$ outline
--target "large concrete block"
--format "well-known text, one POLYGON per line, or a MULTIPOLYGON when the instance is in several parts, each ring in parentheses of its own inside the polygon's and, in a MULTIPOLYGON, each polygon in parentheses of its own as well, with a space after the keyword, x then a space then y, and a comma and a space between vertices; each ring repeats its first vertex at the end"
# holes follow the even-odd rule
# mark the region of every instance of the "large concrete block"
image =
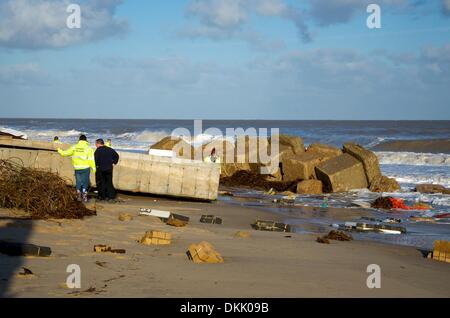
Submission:
POLYGON ((313 152, 325 154, 331 157, 333 157, 341 155, 342 153, 341 149, 338 148, 330 145, 323 144, 317 143, 313 143, 307 148, 306 152, 313 152))
POLYGON ((381 173, 379 165, 378 157, 371 151, 366 149, 360 145, 353 143, 345 143, 343 146, 344 153, 348 153, 354 157, 358 160, 362 162, 364 168, 368 183, 370 185, 376 180, 381 177, 381 173))
POLYGON ((343 155, 330 159, 322 163, 315 168, 317 177, 320 180, 324 183, 325 190, 329 192, 343 192, 355 189, 367 188, 368 184, 363 165, 359 160, 348 154, 343 154, 343 155))
POLYGON ((305 152, 288 159, 284 160, 282 163, 282 167, 283 181, 288 181, 305 180, 317 177, 316 176, 315 171, 315 167, 325 161, 331 157, 321 153, 305 152))

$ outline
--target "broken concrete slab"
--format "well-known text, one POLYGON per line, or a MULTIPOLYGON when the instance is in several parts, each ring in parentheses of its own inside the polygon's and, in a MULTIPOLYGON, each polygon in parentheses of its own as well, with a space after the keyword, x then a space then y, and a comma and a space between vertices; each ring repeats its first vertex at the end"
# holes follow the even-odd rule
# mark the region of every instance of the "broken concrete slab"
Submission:
POLYGON ((367 178, 362 163, 351 155, 345 153, 345 154, 339 156, 328 160, 322 163, 315 168, 317 178, 323 182, 325 191, 330 192, 345 192, 354 189, 368 188, 367 178))
POLYGON ((375 153, 369 150, 358 144, 354 143, 345 143, 343 146, 343 152, 349 154, 354 157, 358 160, 362 162, 365 172, 367 179, 368 184, 371 185, 376 179, 381 177, 381 172, 378 158, 375 153))
POLYGON ((305 152, 288 159, 282 162, 282 167, 283 181, 291 181, 312 179, 316 178, 315 167, 322 163, 331 158, 330 156, 320 153, 309 152, 305 152))
POLYGON ((385 176, 381 176, 376 178, 375 178, 370 185, 369 190, 373 192, 394 192, 399 191, 401 187, 400 186, 397 181, 393 178, 389 178, 385 176))
POLYGON ((341 155, 342 153, 341 149, 338 148, 330 145, 322 144, 318 143, 314 143, 310 145, 309 145, 306 151, 307 152, 313 152, 325 154, 329 156, 329 157, 333 157, 341 155))

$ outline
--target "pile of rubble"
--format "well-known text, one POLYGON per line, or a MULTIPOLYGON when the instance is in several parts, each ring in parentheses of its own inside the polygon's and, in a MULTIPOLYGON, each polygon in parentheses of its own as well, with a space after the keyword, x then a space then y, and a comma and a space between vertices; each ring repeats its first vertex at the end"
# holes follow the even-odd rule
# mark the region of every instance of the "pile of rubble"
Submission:
POLYGON ((380 169, 378 158, 373 152, 355 143, 345 143, 341 149, 330 145, 315 143, 305 148, 302 138, 295 136, 279 135, 279 151, 278 156, 279 165, 269 174, 261 174, 261 168, 268 166, 261 163, 259 147, 267 147, 261 153, 270 154, 271 138, 243 136, 236 139, 235 144, 225 140, 215 141, 205 145, 200 149, 196 149, 181 139, 175 140, 167 137, 154 145, 153 149, 173 150, 179 156, 192 159, 198 151, 201 158, 205 157, 213 147, 217 150, 217 155, 221 157, 221 183, 231 186, 243 185, 264 188, 272 188, 280 190, 292 189, 300 194, 316 194, 336 192, 344 192, 355 189, 367 188, 374 192, 393 192, 398 191, 400 187, 396 180, 382 175, 380 169), (234 156, 232 162, 227 161, 227 152, 231 149, 234 156), (242 151, 236 151, 239 146, 242 151), (183 153, 192 155, 186 157, 183 153), (250 158, 257 158, 256 162, 250 158))

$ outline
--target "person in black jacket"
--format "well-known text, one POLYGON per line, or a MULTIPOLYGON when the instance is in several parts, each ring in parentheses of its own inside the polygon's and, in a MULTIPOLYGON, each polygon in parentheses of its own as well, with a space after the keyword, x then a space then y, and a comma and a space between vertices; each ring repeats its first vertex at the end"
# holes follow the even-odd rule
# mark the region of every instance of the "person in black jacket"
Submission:
POLYGON ((98 190, 98 200, 114 200, 116 196, 116 192, 113 185, 113 165, 117 164, 119 160, 119 156, 117 152, 113 149, 106 146, 103 139, 96 139, 96 150, 94 154, 96 167, 96 182, 98 190))

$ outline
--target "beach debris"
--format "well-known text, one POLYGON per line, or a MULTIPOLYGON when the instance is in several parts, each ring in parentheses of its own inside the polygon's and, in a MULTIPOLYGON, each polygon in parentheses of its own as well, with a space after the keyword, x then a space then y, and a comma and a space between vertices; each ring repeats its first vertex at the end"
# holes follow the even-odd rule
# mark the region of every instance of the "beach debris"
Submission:
POLYGON ((77 193, 75 189, 67 186, 65 180, 56 174, 47 171, 24 167, 10 160, 0 160, 0 207, 11 209, 18 209, 23 210, 29 214, 34 219, 46 219, 50 218, 59 219, 80 219, 86 216, 91 216, 96 215, 96 211, 86 208, 85 205, 77 200, 77 193))
POLYGON ((205 241, 203 241, 198 244, 191 244, 187 252, 188 258, 195 263, 223 263, 224 261, 222 257, 214 248, 211 244, 205 241))
POLYGON ((431 258, 435 260, 450 263, 450 243, 449 241, 441 240, 438 240, 434 241, 434 247, 433 252, 428 255, 428 258, 431 258))
POLYGON ((277 192, 282 192, 288 190, 294 190, 298 182, 292 181, 267 181, 265 176, 249 171, 243 170, 239 170, 231 176, 227 177, 222 177, 220 180, 220 184, 226 186, 232 187, 239 186, 244 186, 256 189, 268 190, 272 189, 277 192))
POLYGON ((353 202, 352 200, 352 204, 359 207, 367 209, 370 209, 371 208, 371 204, 370 202, 354 200, 353 202))
POLYGON ((376 223, 376 224, 361 223, 353 222, 346 222, 343 224, 332 224, 332 227, 336 228, 340 230, 350 231, 363 232, 374 232, 388 234, 402 234, 406 233, 406 228, 399 226, 380 224, 376 223))
POLYGON ((250 232, 246 231, 237 231, 234 235, 234 237, 241 238, 246 238, 250 237, 251 233, 250 235, 250 232))
POLYGON ((172 212, 161 210, 153 209, 141 208, 139 214, 140 215, 147 216, 151 216, 158 217, 162 219, 168 219, 171 213, 172 212))
POLYGON ((314 152, 305 152, 285 159, 282 163, 283 181, 295 181, 297 182, 301 180, 315 179, 316 175, 315 168, 320 164, 336 156, 330 153, 314 152))
POLYGON ((20 277, 31 277, 35 276, 33 272, 29 269, 25 267, 22 267, 23 271, 18 273, 17 276, 20 277))
POLYGON ((264 193, 267 195, 275 195, 276 193, 276 191, 272 188, 269 189, 269 190, 264 193))
POLYGON ((140 243, 146 245, 167 245, 171 244, 172 235, 170 233, 159 231, 147 231, 143 237, 141 238, 140 243))
POLYGON ((386 192, 392 193, 393 192, 399 191, 401 188, 399 184, 396 180, 395 178, 390 178, 386 176, 379 176, 372 181, 368 189, 372 192, 377 192, 381 193, 386 192))
POLYGON ((318 237, 316 238, 316 242, 323 244, 330 244, 330 241, 324 236, 322 237, 318 237))
POLYGON ((234 196, 234 194, 232 192, 228 191, 219 191, 219 194, 223 196, 234 196))
POLYGON ((120 213, 118 219, 121 221, 129 221, 133 220, 133 216, 127 213, 120 213))
POLYGON ((166 222, 167 225, 169 225, 177 227, 183 227, 187 225, 189 221, 189 217, 173 213, 172 212, 166 222))
POLYGON ((252 227, 257 230, 266 231, 286 232, 290 232, 290 225, 284 223, 272 221, 256 220, 254 224, 252 224, 252 227))
POLYGON ((380 223, 401 223, 402 221, 401 219, 395 218, 391 218, 391 217, 384 219, 380 219, 369 217, 361 217, 362 221, 363 220, 380 223))
POLYGON ((435 193, 450 194, 450 189, 447 188, 442 185, 432 184, 417 184, 415 190, 416 192, 425 193, 435 193))
POLYGON ((101 244, 97 244, 99 245, 94 245, 94 252, 100 253, 104 253, 108 252, 110 253, 125 254, 126 252, 126 250, 124 249, 113 249, 109 246, 101 244))
POLYGON ((387 197, 380 197, 375 200, 371 205, 373 208, 389 210, 395 209, 404 210, 430 210, 432 207, 428 204, 421 202, 419 202, 411 206, 406 205, 403 199, 399 198, 394 198, 389 196, 387 197))
POLYGON ((0 241, 0 253, 11 256, 30 256, 47 257, 51 255, 51 247, 40 246, 32 244, 21 243, 11 242, 0 241))
POLYGON ((107 262, 96 261, 95 264, 100 267, 106 268, 106 266, 107 262))
POLYGON ((200 223, 218 224, 222 224, 222 218, 212 215, 202 215, 200 219, 200 223))
POLYGON ((347 235, 347 234, 341 231, 338 231, 332 230, 323 238, 330 240, 345 241, 349 241, 353 240, 353 237, 351 235, 347 235))

